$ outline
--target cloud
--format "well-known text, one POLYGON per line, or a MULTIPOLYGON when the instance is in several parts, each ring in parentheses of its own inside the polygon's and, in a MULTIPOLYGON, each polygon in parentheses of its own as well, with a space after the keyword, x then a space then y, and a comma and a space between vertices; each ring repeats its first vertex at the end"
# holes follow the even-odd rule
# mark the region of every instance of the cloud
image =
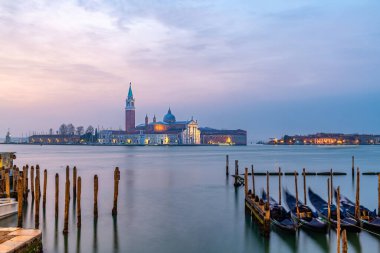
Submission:
MULTIPOLYGON (((101 111, 110 115, 104 125, 121 125, 122 119, 115 108, 122 110, 128 83, 133 82, 139 108, 145 111, 165 110, 168 104, 182 106, 184 115, 198 115, 192 108, 195 102, 199 108, 213 106, 221 109, 226 103, 239 109, 242 101, 293 102, 300 98, 316 100, 336 95, 347 96, 355 95, 364 96, 366 89, 378 94, 380 77, 376 68, 379 64, 380 58, 378 26, 380 19, 376 12, 379 6, 376 1, 327 3, 316 1, 269 2, 255 1, 136 1, 97 1, 93 0, 37 1, 8 0, 0 2, 0 79, 2 91, 0 95, 0 106, 5 107, 7 103, 16 103, 16 114, 20 117, 28 117, 20 108, 25 107, 43 110, 43 106, 58 107, 64 117, 74 117, 75 112, 62 106, 68 102, 75 104, 78 115, 88 115, 87 121, 103 121, 90 111, 101 106, 101 111)), ((217 120, 210 108, 210 122, 217 120)), ((4 129, 11 125, 0 125, 0 133, 4 129)))

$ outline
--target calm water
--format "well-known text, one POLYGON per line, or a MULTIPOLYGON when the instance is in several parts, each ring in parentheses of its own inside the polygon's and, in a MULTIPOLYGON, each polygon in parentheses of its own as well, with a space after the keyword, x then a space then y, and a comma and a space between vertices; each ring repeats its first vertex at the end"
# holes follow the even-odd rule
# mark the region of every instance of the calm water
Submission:
MULTIPOLYGON (((327 235, 308 233, 302 230, 294 236, 272 231, 269 239, 265 239, 260 236, 256 226, 244 214, 244 188, 234 190, 232 178, 226 180, 225 171, 225 155, 230 154, 230 167, 235 159, 240 160, 240 168, 254 164, 257 171, 273 170, 279 166, 285 171, 292 171, 305 167, 311 171, 326 171, 332 168, 336 170, 349 172, 349 176, 334 177, 334 186, 340 185, 342 193, 353 199, 356 194, 351 176, 351 156, 355 155, 357 164, 362 171, 375 170, 380 171, 380 146, 342 147, 295 146, 199 147, 101 147, 79 146, 22 146, 0 145, 1 151, 17 151, 16 164, 20 166, 27 164, 40 164, 41 169, 48 169, 48 185, 47 208, 44 215, 41 208, 40 227, 43 232, 44 252, 189 252, 336 252, 336 234, 333 230, 327 235), (79 231, 76 226, 75 207, 71 201, 70 212, 69 233, 67 237, 62 234, 63 224, 64 177, 66 165, 78 167, 78 175, 82 177, 82 227, 79 231), (119 165, 121 172, 118 212, 117 219, 113 219, 111 215, 113 200, 113 168, 119 165), (93 177, 96 173, 99 177, 99 216, 96 223, 93 218, 93 177), (54 176, 57 171, 60 175, 60 211, 58 221, 54 216, 54 176)), ((348 235, 349 252, 380 252, 380 238, 366 232, 348 235)), ((377 208, 377 176, 361 176, 361 203, 372 209, 377 208)), ((326 198, 327 195, 326 176, 307 177, 307 184, 326 198)), ((24 227, 34 227, 33 206, 30 200, 24 215, 24 227)), ((271 195, 278 199, 278 177, 271 177, 271 195)), ((17 226, 17 217, 13 216, 0 221, 0 226, 17 226)), ((283 185, 294 192, 294 177, 283 177, 283 185)), ((256 177, 257 189, 261 189, 265 182, 265 177, 256 177)), ((302 190, 299 197, 303 199, 302 190)), ((298 185, 302 188, 302 180, 298 185)))

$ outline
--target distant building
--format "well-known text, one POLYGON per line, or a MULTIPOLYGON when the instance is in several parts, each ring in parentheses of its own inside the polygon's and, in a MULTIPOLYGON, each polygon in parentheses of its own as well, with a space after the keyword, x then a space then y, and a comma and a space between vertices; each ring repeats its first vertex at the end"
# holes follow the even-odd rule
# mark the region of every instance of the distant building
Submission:
POLYGON ((356 134, 327 133, 316 133, 318 134, 304 135, 298 135, 292 136, 286 135, 280 139, 273 138, 267 143, 272 144, 277 145, 275 144, 296 145, 365 145, 380 144, 380 135, 356 134))
POLYGON ((127 144, 150 145, 197 145, 201 144, 212 145, 219 145, 223 144, 232 145, 247 145, 247 133, 243 130, 219 130, 208 128, 199 128, 198 122, 192 118, 191 120, 177 121, 175 116, 169 107, 167 114, 164 116, 162 121, 157 121, 155 114, 151 122, 149 122, 148 114, 146 115, 144 124, 135 125, 135 99, 133 95, 131 83, 130 84, 128 94, 126 101, 125 114, 125 131, 103 130, 99 132, 99 143, 106 144, 127 144))
POLYGON ((11 137, 9 129, 6 135, 5 142, 6 144, 10 144, 11 142, 11 137))
POLYGON ((32 144, 42 144, 46 145, 51 144, 79 144, 80 142, 80 136, 78 135, 33 135, 29 137, 29 143, 32 144))

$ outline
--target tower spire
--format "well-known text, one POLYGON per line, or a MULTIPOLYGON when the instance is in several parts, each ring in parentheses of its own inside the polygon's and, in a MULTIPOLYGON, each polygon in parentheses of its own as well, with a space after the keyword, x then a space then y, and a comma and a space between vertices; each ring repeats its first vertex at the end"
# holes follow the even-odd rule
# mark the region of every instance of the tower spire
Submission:
POLYGON ((133 99, 133 94, 131 84, 131 83, 130 81, 128 95, 128 99, 133 99))

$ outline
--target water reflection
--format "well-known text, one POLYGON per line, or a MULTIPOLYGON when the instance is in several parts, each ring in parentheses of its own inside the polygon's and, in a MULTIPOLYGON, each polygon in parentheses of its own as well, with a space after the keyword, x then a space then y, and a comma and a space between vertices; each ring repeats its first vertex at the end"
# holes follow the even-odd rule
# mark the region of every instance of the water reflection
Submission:
POLYGON ((292 252, 298 252, 297 241, 297 235, 295 234, 288 233, 282 230, 272 226, 271 229, 271 233, 276 233, 281 240, 289 247, 291 253, 292 252))
POLYGON ((54 246, 55 252, 58 252, 58 220, 59 219, 55 218, 54 236, 54 246))
POLYGON ((65 253, 69 252, 68 247, 68 234, 63 234, 64 240, 64 251, 65 253))
POLYGON ((310 238, 320 247, 322 252, 328 252, 329 248, 328 240, 328 236, 326 234, 318 233, 313 232, 306 229, 302 231, 310 238))
POLYGON ((118 231, 117 216, 113 216, 113 232, 114 248, 115 252, 119 252, 119 244, 118 231))
POLYGON ((80 248, 81 234, 81 228, 77 228, 77 232, 76 247, 76 252, 80 253, 78 252, 80 252, 80 248))
POLYGON ((95 217, 93 221, 93 252, 98 252, 98 240, 97 229, 97 225, 98 221, 96 217, 95 217))
POLYGON ((355 233, 347 233, 347 239, 350 245, 354 247, 355 252, 362 252, 361 245, 359 238, 359 234, 355 233))

